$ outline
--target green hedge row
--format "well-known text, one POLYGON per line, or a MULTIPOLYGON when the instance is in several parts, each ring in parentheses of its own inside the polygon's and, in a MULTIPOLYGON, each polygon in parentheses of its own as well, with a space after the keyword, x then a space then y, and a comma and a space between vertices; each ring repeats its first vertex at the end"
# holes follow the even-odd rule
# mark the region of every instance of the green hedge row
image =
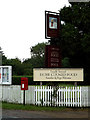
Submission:
POLYGON ((21 77, 27 77, 28 79, 28 85, 36 85, 41 83, 39 82, 37 82, 33 81, 33 77, 31 76, 12 76, 12 85, 21 85, 21 77))
MULTIPOLYGON (((40 83, 41 82, 33 81, 33 76, 12 76, 12 85, 21 85, 21 78, 24 77, 28 78, 28 85, 40 85, 40 83)), ((43 85, 50 85, 54 84, 54 85, 58 83, 56 82, 51 82, 45 81, 47 82, 42 82, 43 85)))

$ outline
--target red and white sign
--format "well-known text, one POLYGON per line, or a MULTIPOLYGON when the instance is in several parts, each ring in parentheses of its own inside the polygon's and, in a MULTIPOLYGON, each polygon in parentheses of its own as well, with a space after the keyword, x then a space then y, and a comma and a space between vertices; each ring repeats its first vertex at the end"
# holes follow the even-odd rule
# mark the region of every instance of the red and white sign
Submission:
POLYGON ((45 56, 45 61, 46 67, 51 68, 60 68, 61 66, 61 52, 59 47, 57 46, 50 45, 46 45, 45 56))
POLYGON ((21 90, 28 90, 28 78, 23 78, 25 77, 21 78, 21 90))

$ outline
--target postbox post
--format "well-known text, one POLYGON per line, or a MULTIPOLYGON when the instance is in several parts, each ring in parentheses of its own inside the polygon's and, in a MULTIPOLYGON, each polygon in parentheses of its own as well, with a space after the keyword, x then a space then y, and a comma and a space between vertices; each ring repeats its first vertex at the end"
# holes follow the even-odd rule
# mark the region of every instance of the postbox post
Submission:
POLYGON ((25 105, 25 89, 23 92, 23 105, 25 105))

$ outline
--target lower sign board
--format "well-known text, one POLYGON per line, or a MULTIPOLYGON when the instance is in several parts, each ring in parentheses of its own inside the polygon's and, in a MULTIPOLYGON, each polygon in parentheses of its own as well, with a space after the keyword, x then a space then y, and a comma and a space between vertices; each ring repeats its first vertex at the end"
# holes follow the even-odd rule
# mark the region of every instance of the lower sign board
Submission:
POLYGON ((34 81, 75 81, 73 82, 78 81, 83 81, 83 68, 51 68, 53 69, 49 68, 37 68, 33 69, 33 77, 34 81))

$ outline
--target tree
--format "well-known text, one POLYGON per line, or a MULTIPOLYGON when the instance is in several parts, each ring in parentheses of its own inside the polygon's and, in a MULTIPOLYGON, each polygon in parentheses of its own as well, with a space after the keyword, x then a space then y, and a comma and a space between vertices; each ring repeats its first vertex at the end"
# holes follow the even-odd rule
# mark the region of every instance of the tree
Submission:
POLYGON ((44 57, 45 49, 45 47, 46 43, 39 43, 36 45, 31 47, 31 56, 32 58, 39 57, 44 57))
POLYGON ((33 73, 33 68, 37 68, 46 67, 44 66, 45 62, 45 56, 44 55, 45 51, 45 47, 46 43, 39 43, 36 45, 31 47, 30 52, 31 50, 31 55, 32 55, 30 59, 27 59, 22 62, 21 61, 19 58, 11 59, 6 59, 8 58, 3 55, 3 65, 11 65, 13 70, 13 75, 32 75, 33 73))
POLYGON ((31 47, 31 60, 30 60, 32 64, 33 67, 45 67, 45 47, 46 43, 39 43, 36 45, 31 47))
POLYGON ((24 67, 23 71, 24 75, 30 75, 30 77, 33 73, 33 68, 32 64, 31 59, 25 59, 27 60, 23 61, 22 66, 24 67))
POLYGON ((12 67, 13 72, 12 70, 13 74, 14 75, 23 75, 24 74, 23 70, 24 72, 24 65, 23 67, 21 62, 18 58, 12 59, 7 59, 7 57, 3 56, 2 61, 3 61, 3 65, 7 65, 5 66, 9 65, 13 66, 12 67))
POLYGON ((70 61, 68 62, 70 62, 70 66, 73 67, 80 67, 84 68, 85 72, 85 76, 87 76, 86 78, 87 80, 90 76, 89 74, 90 70, 90 46, 89 48, 90 44, 90 15, 89 17, 90 11, 90 2, 85 3, 83 2, 84 3, 78 2, 80 3, 75 2, 77 3, 69 3, 72 5, 68 7, 64 7, 63 10, 62 8, 60 13, 61 17, 60 19, 65 23, 62 25, 61 26, 61 32, 60 34, 62 46, 62 58, 68 57, 70 61))

